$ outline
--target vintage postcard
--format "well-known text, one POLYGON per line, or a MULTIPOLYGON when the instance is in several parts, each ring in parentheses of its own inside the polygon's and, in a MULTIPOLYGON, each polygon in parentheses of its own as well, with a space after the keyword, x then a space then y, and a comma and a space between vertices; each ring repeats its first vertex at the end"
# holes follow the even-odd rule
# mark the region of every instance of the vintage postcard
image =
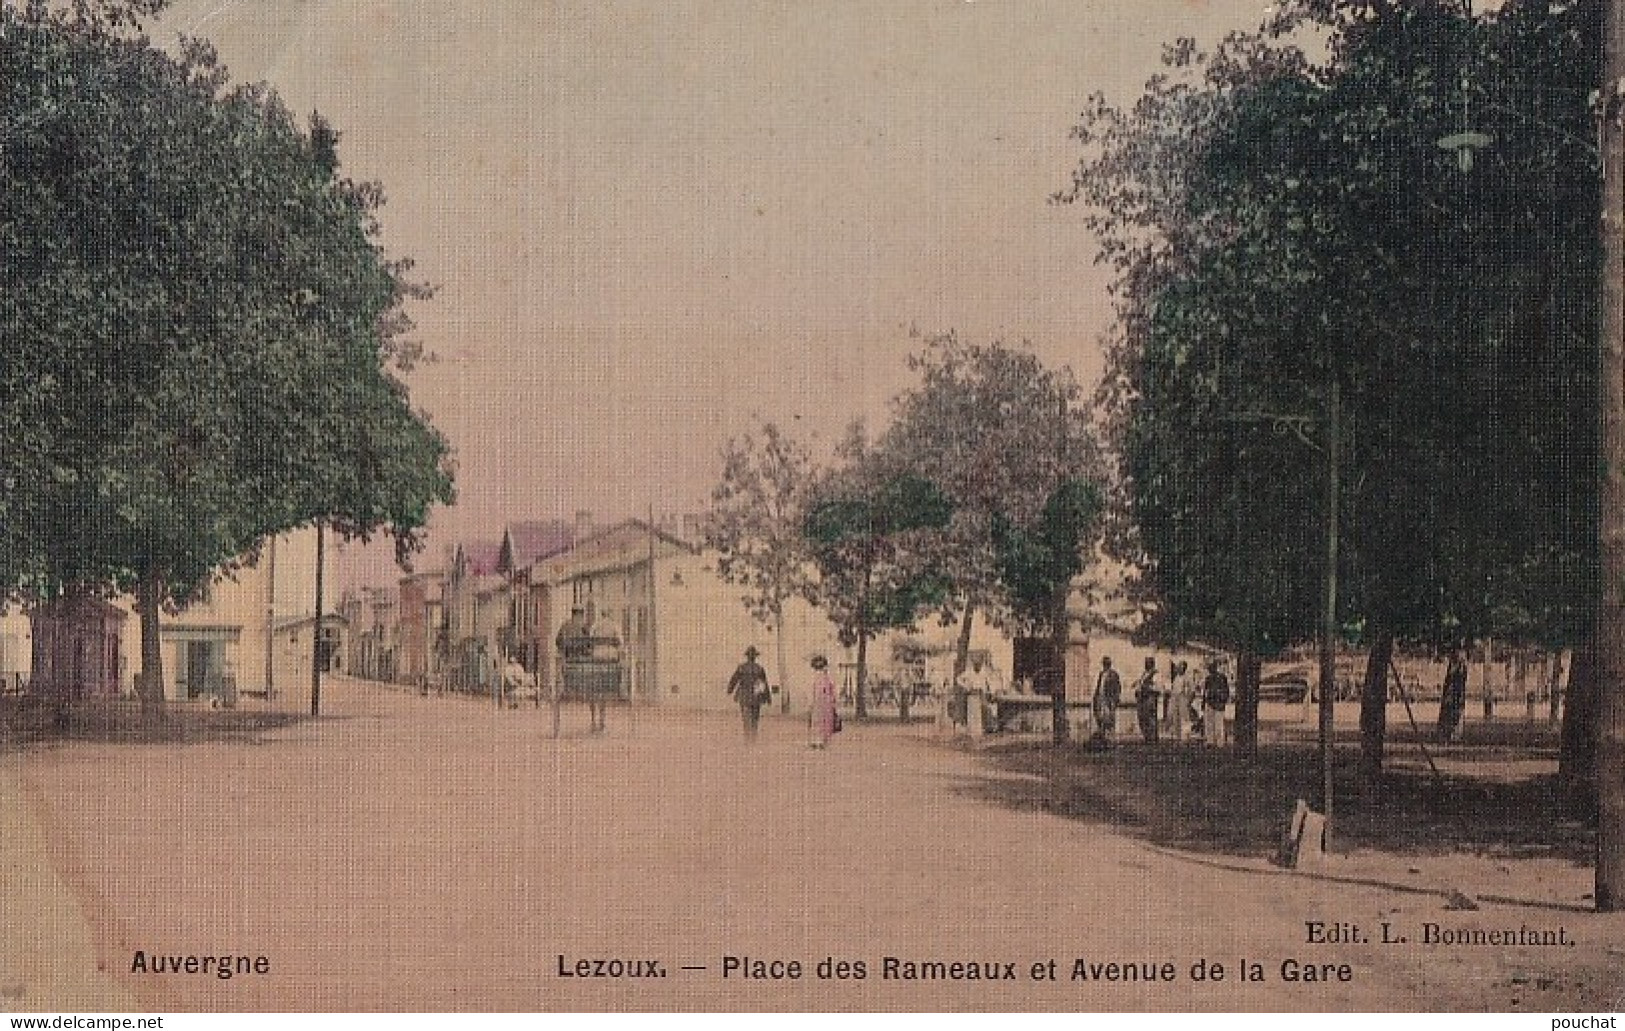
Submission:
POLYGON ((187 0, 50 4, 0 2, 0 247, 4 247, 0 675, 0 1009, 6 1012, 1389 1011, 1600 1013, 1625 1009, 1620 713, 1595 600, 1607 563, 1596 341, 1608 317, 1599 169, 1611 153, 1609 3, 1166 0, 187 0))

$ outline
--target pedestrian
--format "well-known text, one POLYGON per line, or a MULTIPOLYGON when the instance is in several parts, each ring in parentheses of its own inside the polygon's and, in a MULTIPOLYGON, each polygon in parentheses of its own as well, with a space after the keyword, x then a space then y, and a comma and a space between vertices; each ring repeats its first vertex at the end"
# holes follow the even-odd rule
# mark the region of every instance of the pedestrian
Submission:
POLYGON ((968 690, 980 692, 985 699, 990 699, 1000 691, 1001 678, 988 657, 983 651, 972 652, 970 658, 971 668, 965 675, 965 682, 968 690))
MULTIPOLYGON (((619 674, 611 674, 607 679, 595 679, 587 699, 592 720, 591 733, 602 734, 607 732, 607 711, 610 698, 619 694, 619 674)), ((608 659, 618 668, 621 646, 620 636, 611 629, 601 633, 596 626, 589 625, 587 636, 587 656, 595 661, 608 659)))
POLYGON ((1188 739, 1191 723, 1191 712, 1194 696, 1194 687, 1186 661, 1171 662, 1169 691, 1165 707, 1165 723, 1174 740, 1183 742, 1188 739))
POLYGON ((1099 744, 1109 747, 1112 743, 1116 725, 1116 717, 1122 689, 1120 676, 1113 667, 1110 657, 1103 657, 1092 704, 1095 727, 1093 738, 1099 744))
POLYGON ((579 683, 573 688, 569 677, 563 674, 572 664, 583 664, 576 667, 578 671, 592 661, 595 647, 613 648, 618 654, 619 638, 612 634, 606 637, 595 637, 592 618, 582 606, 574 606, 570 617, 562 626, 554 640, 561 660, 561 686, 564 690, 583 693, 589 707, 591 734, 606 733, 608 694, 601 683, 589 682, 583 686, 579 683))
POLYGON ((1143 740, 1147 743, 1158 743, 1158 726, 1161 713, 1162 691, 1157 687, 1155 658, 1148 656, 1145 661, 1144 670, 1136 685, 1135 698, 1138 723, 1143 740))
POLYGON ((987 714, 993 711, 994 696, 1000 691, 1000 679, 989 658, 985 653, 978 651, 970 655, 971 668, 963 676, 962 681, 966 690, 965 701, 966 723, 973 733, 980 733, 989 718, 987 714))
POLYGON ((831 738, 841 728, 836 702, 836 691, 834 683, 827 673, 828 662, 823 655, 814 655, 810 661, 814 674, 810 694, 811 702, 809 721, 811 732, 811 748, 825 749, 831 738))
POLYGON ((758 732, 761 707, 770 697, 767 677, 764 669, 756 660, 760 653, 754 646, 748 646, 744 654, 744 661, 738 666, 730 679, 727 690, 740 708, 745 739, 754 742, 758 732))
POLYGON ((1221 660, 1216 656, 1209 661, 1209 671, 1203 685, 1203 726, 1206 745, 1222 748, 1226 743, 1225 709, 1230 700, 1230 683, 1222 669, 1221 660))
POLYGON ((520 695, 531 677, 516 656, 510 656, 503 668, 501 680, 503 687, 503 701, 508 707, 517 708, 520 695))
POLYGON ((1468 674, 1467 665, 1461 650, 1457 648, 1451 651, 1441 692, 1440 706, 1437 721, 1436 734, 1439 741, 1448 742, 1452 740, 1459 729, 1466 705, 1468 674))

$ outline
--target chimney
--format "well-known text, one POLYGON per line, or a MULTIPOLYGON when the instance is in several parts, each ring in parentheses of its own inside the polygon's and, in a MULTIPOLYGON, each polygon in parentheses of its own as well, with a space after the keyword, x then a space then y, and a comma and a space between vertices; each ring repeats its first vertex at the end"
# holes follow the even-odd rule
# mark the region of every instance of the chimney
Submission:
POLYGON ((594 525, 593 511, 586 509, 578 509, 575 513, 575 524, 574 535, 576 541, 581 541, 592 533, 594 525))

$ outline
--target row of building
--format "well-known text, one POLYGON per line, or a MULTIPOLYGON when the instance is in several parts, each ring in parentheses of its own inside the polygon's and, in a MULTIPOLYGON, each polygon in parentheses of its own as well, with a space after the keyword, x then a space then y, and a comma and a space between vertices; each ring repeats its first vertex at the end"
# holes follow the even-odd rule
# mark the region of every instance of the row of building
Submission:
MULTIPOLYGON (((755 645, 771 678, 777 680, 776 640, 743 604, 744 588, 723 581, 695 517, 595 525, 587 512, 573 519, 508 523, 499 538, 466 542, 444 553, 440 568, 409 573, 393 585, 347 590, 334 603, 323 598, 321 625, 316 620, 317 535, 308 529, 280 535, 184 610, 164 612, 159 623, 167 698, 233 702, 243 694, 296 710, 308 705, 318 633, 324 669, 404 685, 488 693, 515 664, 545 693, 558 673, 555 636, 574 608, 583 609, 596 634, 619 637, 624 697, 635 701, 698 708, 727 707, 726 682, 747 647, 755 645)), ((0 681, 39 694, 75 697, 132 694, 140 653, 139 623, 130 598, 82 595, 0 615, 0 681)), ((787 603, 783 630, 789 698, 798 705, 806 700, 812 655, 825 654, 838 674, 850 678, 852 657, 823 611, 796 598, 787 603)), ((955 632, 926 619, 920 633, 870 646, 870 660, 877 679, 897 673, 894 656, 906 652, 918 677, 921 654, 949 655, 955 632)), ((980 626, 973 645, 1008 670, 1009 641, 980 626)))
MULTIPOLYGON (((459 545, 444 568, 405 576, 393 589, 375 588, 346 597, 340 607, 348 634, 350 669, 359 676, 414 685, 429 684, 464 690, 487 692, 509 662, 517 663, 547 693, 557 673, 556 635, 573 610, 580 608, 597 634, 620 638, 624 696, 635 701, 714 709, 730 704, 724 687, 747 645, 759 648, 770 675, 776 677, 772 633, 748 614, 741 587, 725 582, 716 572, 716 555, 704 549, 695 517, 650 522, 634 518, 600 528, 583 512, 574 522, 538 521, 509 523, 499 539, 459 545)), ((804 697, 811 656, 822 653, 837 663, 844 654, 834 627, 820 610, 798 599, 786 605, 784 639, 793 697, 804 697)))
MULTIPOLYGON (((210 586, 203 596, 183 609, 160 613, 160 638, 165 696, 172 700, 218 699, 230 702, 244 692, 296 707, 308 704, 317 632, 321 633, 323 658, 328 668, 340 668, 345 653, 345 623, 340 615, 324 610, 320 631, 316 624, 316 531, 307 528, 270 539, 231 576, 210 586)), ((35 694, 70 698, 131 694, 140 664, 140 628, 132 597, 73 593, 45 603, 13 608, 0 617, 0 684, 35 694)))

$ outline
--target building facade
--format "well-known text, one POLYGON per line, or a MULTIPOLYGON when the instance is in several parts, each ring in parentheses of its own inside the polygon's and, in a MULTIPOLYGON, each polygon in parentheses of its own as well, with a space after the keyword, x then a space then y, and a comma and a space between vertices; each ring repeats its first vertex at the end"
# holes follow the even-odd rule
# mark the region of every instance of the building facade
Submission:
POLYGON ((441 677, 448 633, 444 620, 443 592, 446 575, 439 571, 426 571, 407 575, 399 580, 396 600, 398 645, 396 651, 395 678, 404 683, 422 686, 428 679, 441 677))

